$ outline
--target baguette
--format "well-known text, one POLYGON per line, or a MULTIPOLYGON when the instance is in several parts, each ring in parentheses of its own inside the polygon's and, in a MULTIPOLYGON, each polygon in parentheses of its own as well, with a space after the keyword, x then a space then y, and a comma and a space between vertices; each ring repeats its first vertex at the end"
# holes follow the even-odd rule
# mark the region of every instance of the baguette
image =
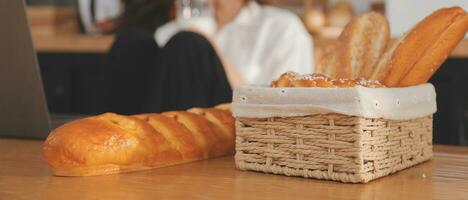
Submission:
MULTIPOLYGON (((87 176, 111 174, 150 169, 232 154, 234 147, 234 119, 231 115, 230 111, 213 108, 206 109, 197 107, 189 112, 181 111, 158 114, 143 114, 131 116, 125 116, 112 113, 107 113, 78 120, 65 124, 50 133, 43 146, 43 154, 56 176, 87 176)), ((229 108, 225 104, 222 108, 229 108)))
POLYGON ((452 26, 456 20, 462 23, 466 14, 464 10, 458 7, 440 9, 425 18, 417 24, 391 48, 383 55, 373 73, 372 78, 380 81, 388 87, 397 87, 407 74, 414 68, 413 72, 405 79, 404 85, 411 85, 417 83, 423 83, 422 80, 427 80, 440 65, 454 47, 459 40, 461 32, 466 32, 466 28, 459 24, 452 26), (415 82, 410 79, 420 76, 415 82), (418 68, 413 67, 419 62, 418 68), (424 74, 418 75, 422 70, 424 74), (427 71, 421 69, 427 67, 427 71), (446 42, 450 44, 441 44, 446 42), (423 64, 429 64, 428 66, 423 64))
POLYGON ((458 15, 454 20, 449 26, 431 46, 425 52, 422 56, 411 69, 403 78, 397 86, 402 87, 416 85, 426 83, 439 68, 453 50, 464 37, 468 29, 468 13, 463 15, 458 15))
POLYGON ((174 111, 170 112, 162 113, 164 115, 173 118, 186 127, 192 132, 199 141, 204 150, 208 155, 208 157, 215 157, 228 154, 230 147, 232 146, 226 145, 226 141, 222 134, 224 134, 221 129, 203 117, 192 113, 179 111, 174 111))
MULTIPOLYGON (((226 142, 234 142, 228 146, 234 147, 235 135, 235 120, 232 115, 233 114, 229 111, 210 108, 193 108, 188 110, 188 112, 196 114, 204 117, 209 121, 214 124, 221 129, 223 138, 226 142)), ((232 149, 228 150, 229 151, 234 152, 234 151, 233 147, 232 149)))
POLYGON ((224 110, 230 112, 228 113, 232 113, 232 108, 230 103, 223 103, 225 104, 220 104, 214 107, 215 108, 220 110, 224 110))
POLYGON ((203 151, 206 147, 196 142, 196 138, 191 131, 181 124, 174 119, 160 114, 151 114, 144 114, 134 115, 134 117, 138 118, 146 122, 154 128, 157 132, 161 133, 164 137, 176 150, 180 152, 183 160, 190 161, 209 158, 208 153, 203 151))
POLYGON ((362 78, 369 78, 379 58, 386 48, 389 37, 389 25, 387 19, 382 15, 375 12, 371 12, 359 16, 353 19, 345 28, 339 37, 338 42, 331 51, 327 53, 317 69, 318 69, 318 73, 326 74, 332 78, 347 78, 351 79, 362 78))

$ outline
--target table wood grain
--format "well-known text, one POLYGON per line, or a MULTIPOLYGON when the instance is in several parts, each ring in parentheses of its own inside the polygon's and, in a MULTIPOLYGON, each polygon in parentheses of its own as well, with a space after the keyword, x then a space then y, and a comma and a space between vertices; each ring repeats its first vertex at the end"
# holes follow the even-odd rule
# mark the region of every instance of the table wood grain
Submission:
POLYGON ((157 169, 132 173, 91 177, 57 177, 53 176, 41 154, 41 141, 6 139, 0 139, 0 199, 139 199, 289 199, 439 199, 468 199, 468 148, 464 147, 442 146, 434 146, 434 156, 432 160, 387 177, 376 180, 366 184, 348 184, 333 182, 241 171, 235 169, 234 161, 232 156, 157 169))

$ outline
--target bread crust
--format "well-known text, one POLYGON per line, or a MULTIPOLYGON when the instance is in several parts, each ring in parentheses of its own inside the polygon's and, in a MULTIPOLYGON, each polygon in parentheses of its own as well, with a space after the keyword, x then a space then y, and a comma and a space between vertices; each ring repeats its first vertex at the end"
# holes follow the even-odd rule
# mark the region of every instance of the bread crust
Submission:
POLYGON ((377 68, 386 73, 379 74, 380 77, 376 77, 377 79, 382 81, 387 87, 396 87, 404 77, 413 67, 418 62, 420 62, 426 52, 441 36, 444 31, 452 24, 455 19, 461 15, 465 15, 465 11, 458 7, 454 7, 450 8, 446 8, 440 9, 425 18, 413 27, 412 30, 405 35, 395 48, 388 50, 380 61, 377 68))
POLYGON ((287 72, 286 72, 281 75, 280 74, 280 78, 271 82, 270 86, 273 87, 287 87, 291 84, 291 80, 290 79, 300 75, 294 72, 289 71, 287 72))
POLYGON ((449 55, 453 51, 457 45, 464 37, 468 29, 468 14, 459 14, 453 21, 440 35, 437 39, 424 53, 421 57, 409 71, 402 79, 398 84, 398 88, 399 87, 411 86, 426 83, 439 68, 449 55))
POLYGON ((173 149, 160 133, 156 132, 151 126, 136 118, 109 113, 87 118, 68 123, 54 130, 45 141, 43 148, 43 153, 56 175, 65 176, 76 176, 115 173, 135 170, 138 168, 148 168, 171 165, 182 159, 180 153, 173 149))
POLYGON ((395 40, 389 42, 385 51, 381 56, 380 60, 378 61, 369 77, 369 80, 376 80, 380 82, 383 82, 386 76, 389 74, 390 68, 391 57, 393 56, 393 53, 398 46, 402 41, 404 37, 402 37, 395 40))
POLYGON ((154 128, 157 132, 161 133, 164 137, 181 155, 184 161, 188 161, 199 160, 204 158, 208 158, 208 154, 204 154, 201 150, 201 146, 198 145, 194 136, 191 131, 181 124, 174 119, 160 114, 149 113, 147 114, 141 114, 133 116, 146 122, 154 128))
POLYGON ((230 103, 223 103, 225 104, 220 104, 215 106, 214 108, 221 110, 224 110, 230 112, 228 113, 232 113, 232 107, 230 103))
MULTIPOLYGON (((374 88, 385 87, 377 81, 373 80, 368 80, 360 78, 356 79, 349 79, 345 78, 333 79, 325 75, 321 74, 313 73, 315 74, 307 74, 301 75, 297 74, 291 77, 288 76, 288 81, 283 81, 284 84, 279 85, 277 84, 271 84, 271 87, 309 87, 330 88, 347 88, 359 86, 374 88)), ((280 78, 272 83, 279 82, 285 78, 284 74, 278 77, 280 78)), ((291 72, 287 72, 287 74, 291 72)))
MULTIPOLYGON (((234 146, 234 119, 229 111, 212 108, 208 109, 197 108, 188 112, 184 111, 168 112, 161 114, 143 114, 132 116, 127 116, 110 113, 103 114, 74 121, 61 126, 50 133, 43 146, 43 154, 56 176, 86 176, 110 174, 150 169, 184 163, 203 159, 232 154, 234 146)), ((224 104, 223 108, 229 107, 224 104)))
POLYGON ((205 141, 199 144, 204 143, 204 147, 205 151, 209 153, 209 157, 216 157, 220 156, 225 155, 229 148, 227 146, 224 142, 223 134, 221 129, 213 124, 203 117, 195 114, 183 111, 174 111, 170 112, 166 112, 161 114, 172 117, 189 129, 193 133, 197 139, 205 141))
POLYGON ((211 108, 193 108, 188 110, 188 112, 196 114, 202 116, 216 126, 222 131, 223 143, 228 143, 227 147, 231 147, 226 150, 227 152, 225 153, 234 153, 235 131, 235 120, 230 111, 222 110, 211 108))
POLYGON ((348 78, 352 79, 359 78, 367 78, 371 75, 373 68, 384 51, 389 39, 389 25, 387 19, 382 15, 375 12, 371 12, 359 16, 353 19, 345 28, 339 37, 338 42, 331 51, 327 53, 321 62, 317 72, 325 74, 333 78, 348 78))

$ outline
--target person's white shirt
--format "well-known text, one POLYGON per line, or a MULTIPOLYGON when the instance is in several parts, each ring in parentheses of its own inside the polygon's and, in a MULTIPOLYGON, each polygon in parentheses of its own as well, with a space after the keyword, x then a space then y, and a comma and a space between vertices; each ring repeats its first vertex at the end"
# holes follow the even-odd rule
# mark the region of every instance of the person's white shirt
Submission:
MULTIPOLYGON (((314 70, 313 61, 313 43, 311 37, 298 17, 289 11, 271 6, 259 5, 254 1, 250 1, 240 12, 233 21, 227 24, 214 34, 214 38, 217 45, 218 53, 237 70, 244 81, 249 84, 267 84, 286 71, 294 71, 300 73, 310 73, 314 70)), ((166 24, 156 30, 155 39, 159 46, 164 46, 167 41, 176 33, 184 28, 173 21, 166 24)))

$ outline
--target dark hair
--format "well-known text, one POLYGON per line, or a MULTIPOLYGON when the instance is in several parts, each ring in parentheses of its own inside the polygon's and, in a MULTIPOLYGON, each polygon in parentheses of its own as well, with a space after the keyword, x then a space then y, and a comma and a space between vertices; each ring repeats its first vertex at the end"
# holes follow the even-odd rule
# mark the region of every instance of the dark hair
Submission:
POLYGON ((124 11, 121 17, 121 28, 127 28, 125 27, 144 29, 152 32, 156 30, 157 28, 170 20, 170 14, 172 6, 174 1, 172 0, 122 0, 124 11))

